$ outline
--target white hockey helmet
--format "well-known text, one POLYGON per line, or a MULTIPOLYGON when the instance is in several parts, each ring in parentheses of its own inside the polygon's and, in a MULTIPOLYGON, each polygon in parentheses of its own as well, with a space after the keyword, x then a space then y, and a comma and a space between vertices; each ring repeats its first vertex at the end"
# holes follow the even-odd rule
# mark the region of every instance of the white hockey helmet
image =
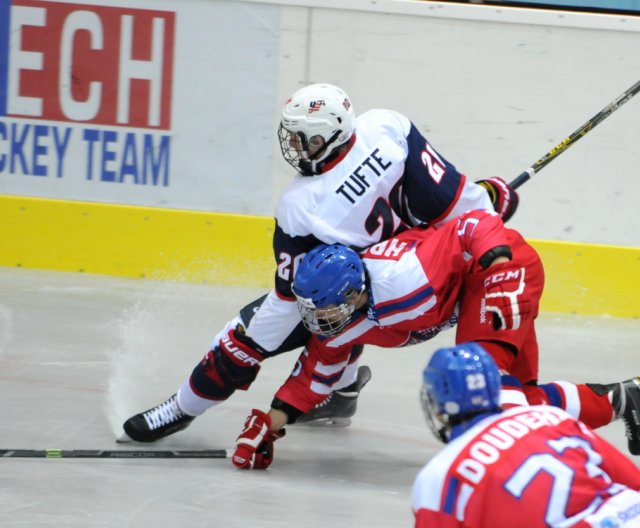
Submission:
POLYGON ((353 134, 355 113, 348 96, 343 90, 331 84, 322 83, 307 86, 295 92, 285 104, 278 133, 282 154, 287 162, 304 175, 321 174, 323 165, 337 156, 339 147, 347 143, 353 134))

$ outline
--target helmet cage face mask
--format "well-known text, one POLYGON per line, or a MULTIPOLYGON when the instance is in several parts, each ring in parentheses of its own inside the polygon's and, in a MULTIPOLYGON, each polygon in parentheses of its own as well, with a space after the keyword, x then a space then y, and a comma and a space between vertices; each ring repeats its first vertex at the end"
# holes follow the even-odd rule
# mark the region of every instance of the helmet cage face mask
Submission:
POLYGON ((454 347, 439 349, 433 355, 423 373, 423 386, 420 398, 426 420, 435 437, 446 443, 449 441, 454 427, 460 425, 465 429, 473 422, 473 418, 482 414, 501 411, 499 401, 501 378, 497 366, 489 354, 478 343, 466 343, 454 347))
POLYGON ((447 414, 441 415, 438 404, 433 394, 427 389, 426 385, 423 384, 420 398, 422 409, 428 425, 433 435, 439 440, 444 443, 448 443, 451 433, 451 428, 447 414))
POLYGON ((281 122, 278 131, 278 136, 282 155, 285 160, 295 169, 304 175, 313 175, 321 173, 323 164, 319 163, 324 157, 323 155, 340 134, 339 130, 327 141, 320 135, 315 135, 308 139, 303 131, 293 132, 286 129, 281 122))
POLYGON ((366 287, 364 266, 358 253, 347 247, 339 244, 318 246, 307 253, 298 266, 291 289, 296 297, 303 324, 312 333, 325 336, 337 335, 348 325, 366 287))
POLYGON ((341 333, 349 323, 355 310, 357 299, 360 293, 364 290, 364 285, 361 291, 352 290, 347 296, 347 302, 320 308, 315 306, 312 300, 300 297, 297 297, 298 306, 304 327, 314 334, 325 336, 331 336, 341 333))
POLYGON ((340 147, 347 143, 353 134, 355 114, 347 94, 338 87, 328 84, 313 84, 299 90, 293 94, 284 107, 278 133, 279 142, 283 157, 294 169, 305 175, 314 175, 322 173, 323 166, 338 155, 340 147))

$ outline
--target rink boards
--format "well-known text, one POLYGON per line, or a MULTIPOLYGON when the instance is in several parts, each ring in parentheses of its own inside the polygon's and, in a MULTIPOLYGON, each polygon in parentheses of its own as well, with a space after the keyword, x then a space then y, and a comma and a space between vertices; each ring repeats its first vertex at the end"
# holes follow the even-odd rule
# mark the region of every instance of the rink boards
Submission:
MULTIPOLYGON (((274 268, 271 244, 274 222, 268 217, 213 213, 10 196, 0 196, 0 266, 79 272, 116 276, 267 288, 272 284, 274 268)), ((530 240, 543 259, 546 272, 546 286, 542 304, 542 310, 587 315, 608 315, 620 317, 640 317, 640 307, 636 301, 640 296, 640 248, 538 240, 530 240)))

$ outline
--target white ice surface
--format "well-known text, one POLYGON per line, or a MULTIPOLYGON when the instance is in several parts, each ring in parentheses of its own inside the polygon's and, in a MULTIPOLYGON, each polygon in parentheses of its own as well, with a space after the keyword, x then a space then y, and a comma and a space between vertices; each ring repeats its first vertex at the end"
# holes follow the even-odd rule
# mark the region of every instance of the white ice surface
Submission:
MULTIPOLYGON (((417 397, 421 371, 433 349, 452 342, 452 332, 421 346, 397 350, 368 348, 361 362, 372 367, 373 379, 360 396, 358 413, 348 429, 289 428, 287 436, 276 444, 276 460, 268 471, 238 472, 228 460, 162 460, 0 459, 0 527, 155 527, 303 527, 332 528, 411 526, 410 490, 417 471, 440 448, 425 426, 417 397)), ((0 268, 0 448, 114 449, 121 422, 130 415, 157 404, 173 393, 206 351, 210 340, 238 309, 263 291, 245 288, 225 288, 0 268)), ((544 314, 540 319, 541 379, 606 382, 622 380, 639 373, 640 321, 544 314)), ((273 394, 295 362, 295 352, 265 362, 259 377, 249 392, 238 392, 232 399, 197 419, 189 429, 158 444, 158 448, 194 449, 231 447, 251 407, 267 408, 273 394)), ((620 422, 599 430, 605 437, 626 452, 626 443, 620 422)))

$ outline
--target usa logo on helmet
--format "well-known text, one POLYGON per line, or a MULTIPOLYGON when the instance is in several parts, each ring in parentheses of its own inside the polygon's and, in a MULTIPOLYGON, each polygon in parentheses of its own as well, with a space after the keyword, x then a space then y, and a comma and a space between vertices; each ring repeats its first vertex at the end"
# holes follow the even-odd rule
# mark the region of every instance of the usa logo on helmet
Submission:
POLYGON ((312 113, 318 111, 323 106, 325 106, 325 101, 323 100, 318 100, 310 102, 309 107, 309 113, 312 113))

